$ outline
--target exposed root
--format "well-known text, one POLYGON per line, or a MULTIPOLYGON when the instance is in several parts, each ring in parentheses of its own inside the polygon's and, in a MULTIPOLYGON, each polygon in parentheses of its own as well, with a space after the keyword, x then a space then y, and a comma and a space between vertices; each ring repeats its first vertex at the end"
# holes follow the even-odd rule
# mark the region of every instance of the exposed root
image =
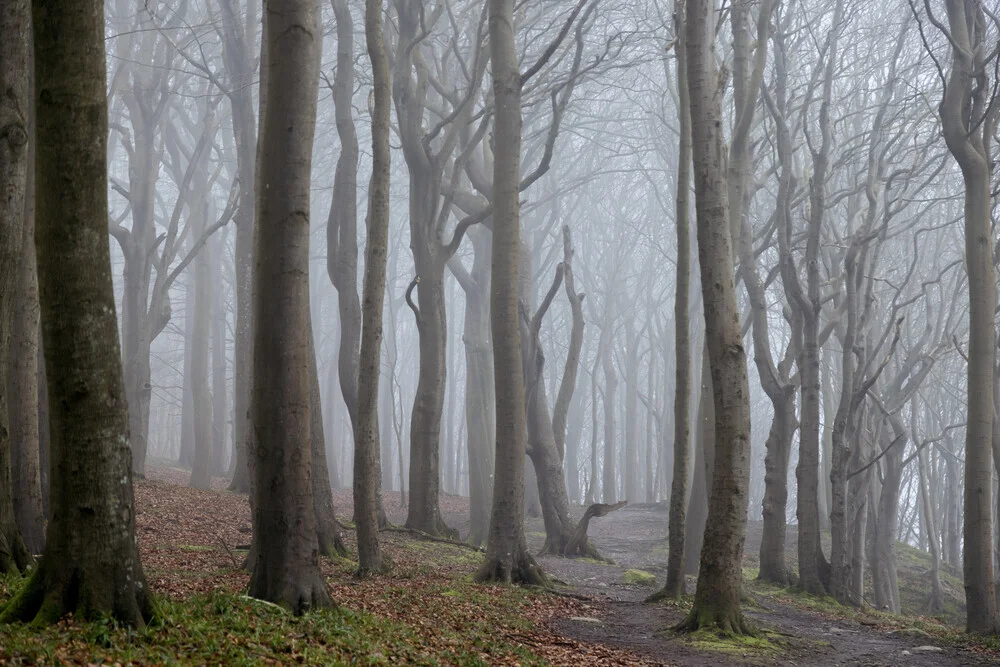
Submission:
POLYGON ((691 633, 703 630, 715 632, 725 637, 744 636, 758 636, 756 630, 745 619, 741 611, 737 610, 725 612, 719 610, 701 607, 696 605, 685 619, 672 629, 677 633, 691 633))
POLYGON ((275 577, 273 583, 278 584, 273 586, 266 576, 262 576, 257 571, 252 575, 248 591, 248 596, 277 605, 299 616, 310 611, 334 606, 325 582, 317 570, 314 576, 275 577))
POLYGON ((447 544, 471 550, 480 553, 485 553, 484 547, 474 545, 455 539, 451 539, 434 536, 422 531, 412 528, 391 526, 381 529, 381 532, 390 532, 408 534, 414 535, 426 541, 447 544))
POLYGON ((549 588, 550 586, 546 576, 527 552, 523 551, 511 558, 497 557, 487 559, 476 573, 474 578, 477 583, 494 583, 517 584, 533 587, 549 588))
POLYGON ((77 568, 67 567, 48 568, 44 560, 21 592, 0 611, 0 624, 16 622, 30 623, 36 626, 52 625, 69 614, 82 621, 95 620, 109 615, 118 622, 131 628, 142 628, 158 619, 159 611, 147 586, 135 583, 125 571, 118 571, 96 575, 77 568))

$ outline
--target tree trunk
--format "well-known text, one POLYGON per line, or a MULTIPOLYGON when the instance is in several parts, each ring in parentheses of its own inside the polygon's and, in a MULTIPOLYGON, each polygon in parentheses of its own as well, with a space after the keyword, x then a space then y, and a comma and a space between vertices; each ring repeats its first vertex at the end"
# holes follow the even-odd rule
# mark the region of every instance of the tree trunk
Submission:
POLYGON ((945 4, 952 47, 952 63, 940 110, 946 144, 961 168, 965 186, 964 214, 966 263, 969 283, 969 332, 967 388, 968 411, 966 431, 963 570, 967 605, 967 628, 968 632, 995 633, 1000 631, 994 575, 992 476, 993 371, 996 354, 995 310, 997 306, 990 209, 992 169, 990 143, 1000 119, 989 93, 995 86, 988 81, 991 68, 987 61, 986 26, 983 3, 947 0, 945 4))
POLYGON ((495 434, 495 403, 492 353, 490 343, 489 297, 490 287, 489 283, 491 244, 490 233, 484 229, 474 228, 468 232, 474 251, 472 270, 468 272, 450 262, 466 295, 463 339, 467 368, 465 406, 469 468, 470 530, 466 540, 477 547, 485 543, 488 532, 494 470, 493 449, 495 434))
POLYGON ((322 416, 322 404, 314 342, 312 338, 312 331, 310 327, 310 366, 309 370, 311 387, 311 448, 313 469, 312 482, 313 505, 315 511, 317 540, 320 554, 332 559, 347 556, 347 550, 343 542, 336 516, 326 454, 326 444, 325 431, 322 416))
POLYGON ((0 622, 27 621, 49 624, 72 612, 78 622, 110 616, 123 624, 140 628, 154 616, 154 604, 140 564, 136 540, 127 415, 110 264, 106 165, 108 132, 103 2, 35 2, 33 15, 36 67, 38 209, 37 214, 38 268, 52 435, 52 514, 45 554, 25 588, 0 612, 0 622))
POLYGON ((225 242, 224 237, 213 240, 211 252, 213 301, 216 304, 212 318, 212 416, 212 475, 222 476, 225 472, 227 423, 229 419, 228 400, 226 332, 227 328, 225 294, 221 271, 225 242))
MULTIPOLYGON (((202 249, 194 258, 194 301, 191 346, 191 383, 194 419, 194 456, 189 484, 193 489, 211 489, 212 433, 212 399, 209 387, 210 320, 212 305, 211 266, 212 258, 208 249, 202 249)), ((192 214, 201 221, 194 228, 194 238, 200 238, 208 223, 209 204, 207 192, 199 192, 193 203, 192 214)), ((207 184, 207 170, 203 166, 199 168, 199 173, 207 184)), ((196 190, 205 190, 197 185, 196 190)))
POLYGON ((310 178, 321 42, 317 0, 270 0, 265 7, 262 55, 262 104, 261 145, 258 157, 258 216, 254 278, 254 368, 251 404, 256 502, 253 509, 256 547, 248 594, 286 607, 297 614, 332 603, 320 569, 312 481, 312 413, 317 406, 312 399, 310 328, 308 275, 310 178))
POLYGON ((183 365, 181 419, 181 439, 179 452, 177 460, 177 467, 191 469, 195 456, 195 412, 192 388, 193 376, 192 369, 193 345, 195 317, 196 287, 195 266, 186 274, 184 282, 184 331, 183 350, 184 354, 183 365))
POLYGON ((359 560, 359 573, 364 574, 385 570, 378 537, 378 513, 380 506, 380 453, 378 405, 383 329, 382 321, 386 281, 389 221, 390 153, 390 113, 391 107, 388 57, 382 30, 381 0, 367 0, 365 12, 366 44, 374 75, 374 106, 372 114, 372 143, 373 167, 370 181, 363 299, 363 327, 361 334, 358 385, 358 411, 355 430, 354 500, 359 560))
POLYGON ((491 303, 496 406, 496 472, 486 558, 476 576, 477 580, 543 584, 546 580, 527 550, 523 522, 524 485, 523 470, 527 441, 527 424, 519 306, 519 263, 520 241, 519 196, 521 133, 521 83, 514 33, 513 0, 488 0, 491 65, 495 106, 495 158, 493 180, 493 229, 491 303))
POLYGON ((613 341, 613 319, 611 313, 612 306, 607 304, 602 334, 605 338, 605 343, 602 347, 602 368, 605 380, 604 393, 604 441, 602 479, 602 496, 604 504, 614 504, 617 496, 616 484, 617 480, 615 461, 616 415, 615 395, 618 382, 617 374, 615 370, 612 352, 613 341))
POLYGON ((624 461, 623 479, 625 499, 634 502, 639 500, 638 450, 638 370, 639 362, 638 347, 639 343, 638 336, 634 330, 633 318, 628 318, 626 322, 625 383, 624 445, 623 449, 624 461))
POLYGON ((12 484, 12 434, 8 419, 8 407, 22 408, 21 398, 9 399, 7 378, 11 362, 17 360, 17 351, 12 349, 16 305, 19 300, 18 292, 26 209, 25 205, 28 182, 31 93, 29 74, 30 3, 25 0, 13 0, 0 6, 0 90, 4 91, 0 99, 0 225, 0 574, 24 569, 32 562, 18 527, 12 484))
POLYGON ((255 220, 255 162, 257 151, 256 113, 253 107, 253 84, 256 77, 253 49, 256 40, 257 4, 254 0, 247 0, 246 25, 241 22, 236 0, 221 0, 220 5, 225 16, 224 26, 223 55, 231 84, 229 96, 237 158, 237 174, 239 181, 239 197, 236 214, 235 273, 236 320, 235 325, 233 424, 233 454, 230 465, 232 477, 228 490, 241 493, 251 492, 252 477, 249 466, 253 435, 249 428, 249 407, 252 378, 253 348, 252 317, 253 313, 252 294, 253 243, 255 220))
POLYGON ((695 599, 691 613, 679 627, 684 630, 716 628, 725 633, 744 633, 749 631, 740 607, 741 563, 747 516, 749 476, 750 430, 749 390, 745 355, 739 323, 733 267, 732 241, 729 233, 719 84, 715 63, 713 19, 714 3, 703 0, 689 1, 685 29, 688 64, 699 256, 706 328, 714 398, 716 441, 709 515, 713 518, 706 526, 695 599))
POLYGON ((678 93, 679 141, 675 214, 677 253, 674 312, 675 334, 675 389, 673 409, 674 428, 673 461, 669 508, 668 535, 668 557, 666 581, 662 593, 666 598, 677 599, 685 594, 684 563, 688 484, 690 472, 690 426, 691 356, 689 312, 690 304, 691 253, 689 206, 691 172, 691 114, 687 64, 686 41, 684 36, 685 0, 675 0, 675 29, 678 39, 675 49, 678 93))
MULTIPOLYGON (((34 105, 30 88, 26 99, 29 106, 28 131, 28 150, 24 210, 23 240, 18 274, 17 299, 14 305, 13 325, 8 372, 8 410, 12 448, 12 476, 14 511, 25 545, 31 554, 42 554, 45 541, 45 516, 41 482, 40 457, 39 399, 39 296, 35 246, 34 129, 34 105)), ((33 72, 31 47, 27 41, 29 80, 33 72)), ((30 10, 30 2, 25 2, 21 11, 27 14, 30 10)), ((24 38, 30 40, 30 33, 24 38)))

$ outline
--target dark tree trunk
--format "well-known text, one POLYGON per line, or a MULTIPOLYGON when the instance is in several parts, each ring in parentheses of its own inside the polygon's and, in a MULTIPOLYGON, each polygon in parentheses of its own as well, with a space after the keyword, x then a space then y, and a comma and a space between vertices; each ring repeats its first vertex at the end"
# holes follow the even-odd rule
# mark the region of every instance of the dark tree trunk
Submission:
POLYGON ((128 426, 110 263, 106 166, 108 133, 103 1, 75 2, 35 2, 33 14, 36 68, 38 210, 37 215, 38 269, 52 429, 52 514, 45 553, 30 581, 0 614, 0 622, 23 621, 51 624, 71 612, 79 622, 110 616, 127 625, 142 628, 156 612, 137 553, 128 426))
MULTIPOLYGON (((39 383, 39 301, 35 241, 34 148, 34 105, 29 91, 28 100, 30 111, 28 133, 28 147, 23 242, 18 274, 17 300, 14 306, 13 329, 10 350, 8 384, 9 390, 8 409, 12 450, 12 475, 14 510, 25 546, 33 555, 42 553, 45 541, 45 515, 40 472, 39 383)), ((29 79, 33 69, 29 45, 29 79)))
POLYGON ((8 423, 8 406, 22 407, 19 398, 12 403, 8 397, 7 375, 10 363, 17 359, 17 351, 11 348, 18 291, 25 218, 25 203, 28 181, 31 91, 28 70, 29 63, 30 5, 26 0, 14 0, 0 6, 0 104, 0 194, 0 269, 0 574, 25 569, 31 561, 18 527, 13 494, 12 475, 12 433, 8 423))
POLYGON ((312 412, 316 409, 310 367, 316 364, 311 352, 308 271, 310 173, 315 123, 321 35, 317 0, 273 0, 265 7, 262 52, 261 140, 258 157, 257 226, 254 277, 254 368, 251 404, 256 502, 253 507, 255 551, 248 594, 287 607, 296 614, 332 603, 320 568, 313 491, 312 412))

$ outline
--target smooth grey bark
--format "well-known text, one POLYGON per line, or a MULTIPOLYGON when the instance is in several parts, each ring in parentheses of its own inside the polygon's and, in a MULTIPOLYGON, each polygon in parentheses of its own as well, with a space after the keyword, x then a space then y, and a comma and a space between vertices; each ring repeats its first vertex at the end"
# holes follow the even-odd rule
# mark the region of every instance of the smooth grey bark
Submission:
POLYGON ((374 102, 372 112, 372 144, 373 166, 370 180, 363 299, 363 314, 357 384, 358 411, 355 432, 354 498, 359 558, 359 573, 365 574, 385 570, 378 537, 378 514, 380 506, 380 454, 378 406, 386 268, 388 250, 390 177, 390 122, 391 100, 389 61, 382 30, 381 0, 367 0, 365 11, 365 29, 367 49, 374 76, 374 102))
POLYGON ((709 508, 710 521, 706 526, 694 604, 688 617, 677 628, 688 631, 714 627, 723 632, 741 634, 750 631, 739 606, 742 577, 741 561, 747 516, 749 478, 750 426, 749 391, 746 362, 739 321, 733 267, 732 241, 729 230, 722 130, 721 96, 715 62, 713 21, 714 3, 706 0, 688 0, 685 29, 692 126, 692 147, 696 201, 698 246, 708 348, 714 398, 716 442, 709 508))
POLYGON ((1000 120, 1000 111, 989 93, 996 85, 988 80, 992 69, 987 61, 989 48, 986 42, 987 26, 983 1, 945 0, 948 26, 937 24, 947 35, 952 47, 952 60, 943 99, 939 110, 946 144, 961 169, 965 186, 964 214, 966 262, 969 280, 969 334, 967 387, 968 415, 966 428, 963 569, 967 606, 967 628, 969 632, 996 633, 1000 630, 994 573, 992 461, 993 381, 992 376, 996 355, 996 327, 994 319, 997 305, 995 268, 993 263, 990 206, 993 165, 990 146, 1000 120))
POLYGON ((252 472, 249 467, 252 451, 252 433, 249 427, 249 406, 252 381, 253 344, 252 325, 252 258, 255 218, 255 208, 257 136, 257 114, 253 105, 253 85, 256 74, 254 47, 258 22, 257 0, 247 0, 245 13, 239 11, 239 0, 220 0, 223 17, 222 51, 229 83, 227 94, 230 103, 234 140, 237 155, 238 201, 235 217, 236 228, 235 259, 236 283, 235 287, 236 307, 234 364, 233 428, 230 491, 252 493, 252 472))
POLYGON ((226 244, 224 236, 214 239, 211 245, 211 283, 213 291, 213 301, 216 305, 212 317, 211 329, 212 377, 212 474, 218 476, 225 474, 227 421, 229 422, 227 370, 227 350, 226 345, 227 335, 227 310, 225 300, 225 289, 221 274, 222 259, 226 244))
POLYGON ((485 543, 488 531, 494 472, 495 414, 495 392, 490 332, 490 278, 491 232, 479 226, 467 232, 474 252, 471 270, 466 271, 454 257, 448 264, 465 294, 465 314, 463 336, 467 368, 465 406, 469 468, 470 530, 467 541, 477 546, 485 543))
POLYGON ((532 584, 545 583, 545 578, 528 551, 524 534, 524 462, 528 436, 519 301, 520 206, 521 92, 522 87, 514 36, 513 0, 490 0, 488 5, 491 64, 495 105, 495 155, 493 179, 493 227, 491 301, 496 408, 496 472, 486 558, 476 575, 477 581, 496 581, 532 584))
POLYGON ((36 234, 41 311, 50 409, 52 514, 44 557, 21 592, 0 612, 0 623, 18 621, 52 624, 71 612, 78 622, 110 617, 125 625, 140 628, 153 618, 156 609, 140 563, 136 539, 128 422, 110 264, 106 159, 108 129, 103 1, 34 2, 32 18, 35 50, 37 198, 36 234))
POLYGON ((254 284, 254 364, 251 418, 254 443, 255 502, 253 508, 255 545, 249 595, 287 607, 296 614, 332 604, 320 567, 313 492, 312 412, 316 410, 310 366, 316 364, 312 353, 308 274, 310 178, 321 48, 318 0, 269 0, 264 9, 264 39, 262 43, 262 117, 257 169, 260 186, 257 191, 254 284))

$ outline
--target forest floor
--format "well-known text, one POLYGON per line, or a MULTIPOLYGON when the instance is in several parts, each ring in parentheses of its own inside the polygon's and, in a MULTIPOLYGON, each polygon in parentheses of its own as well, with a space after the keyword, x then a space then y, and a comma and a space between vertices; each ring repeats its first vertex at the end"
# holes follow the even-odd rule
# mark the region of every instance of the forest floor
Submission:
MULTIPOLYGON (((759 542, 759 524, 751 524, 747 540, 745 610, 761 632, 758 637, 738 642, 704 634, 677 636, 668 630, 690 607, 690 598, 679 603, 646 605, 641 601, 661 585, 666 553, 664 507, 653 505, 631 506, 591 523, 591 540, 614 564, 583 559, 539 558, 542 567, 558 581, 562 595, 513 587, 475 585, 471 576, 483 557, 477 550, 422 540, 402 532, 384 532, 385 552, 394 564, 390 574, 358 582, 351 575, 357 564, 347 559, 323 564, 337 608, 294 618, 279 608, 243 596, 249 575, 241 568, 250 534, 250 515, 246 497, 224 492, 224 480, 216 480, 214 492, 187 489, 187 472, 167 467, 152 469, 149 479, 136 484, 137 530, 147 581, 162 602, 161 624, 133 632, 106 622, 81 624, 68 620, 53 628, 0 627, 0 665, 41 664, 121 665, 210 664, 317 664, 512 665, 516 664, 587 665, 980 665, 1000 662, 1000 643, 991 647, 965 639, 956 627, 934 619, 845 609, 829 601, 753 582, 755 556, 759 542)), ((441 496, 444 518, 465 534, 468 526, 467 498, 441 496)), ((397 494, 385 493, 384 504, 391 521, 401 524, 406 515, 397 494)), ((540 547, 544 534, 540 519, 532 519, 525 527, 531 548, 540 547)), ((0 606, 24 584, 21 580, 0 578, 0 606)), ((337 512, 343 521, 352 514, 350 491, 336 493, 337 512)), ((908 553, 905 562, 919 574, 920 563, 908 553)), ((344 538, 352 550, 353 532, 347 529, 344 538)))

